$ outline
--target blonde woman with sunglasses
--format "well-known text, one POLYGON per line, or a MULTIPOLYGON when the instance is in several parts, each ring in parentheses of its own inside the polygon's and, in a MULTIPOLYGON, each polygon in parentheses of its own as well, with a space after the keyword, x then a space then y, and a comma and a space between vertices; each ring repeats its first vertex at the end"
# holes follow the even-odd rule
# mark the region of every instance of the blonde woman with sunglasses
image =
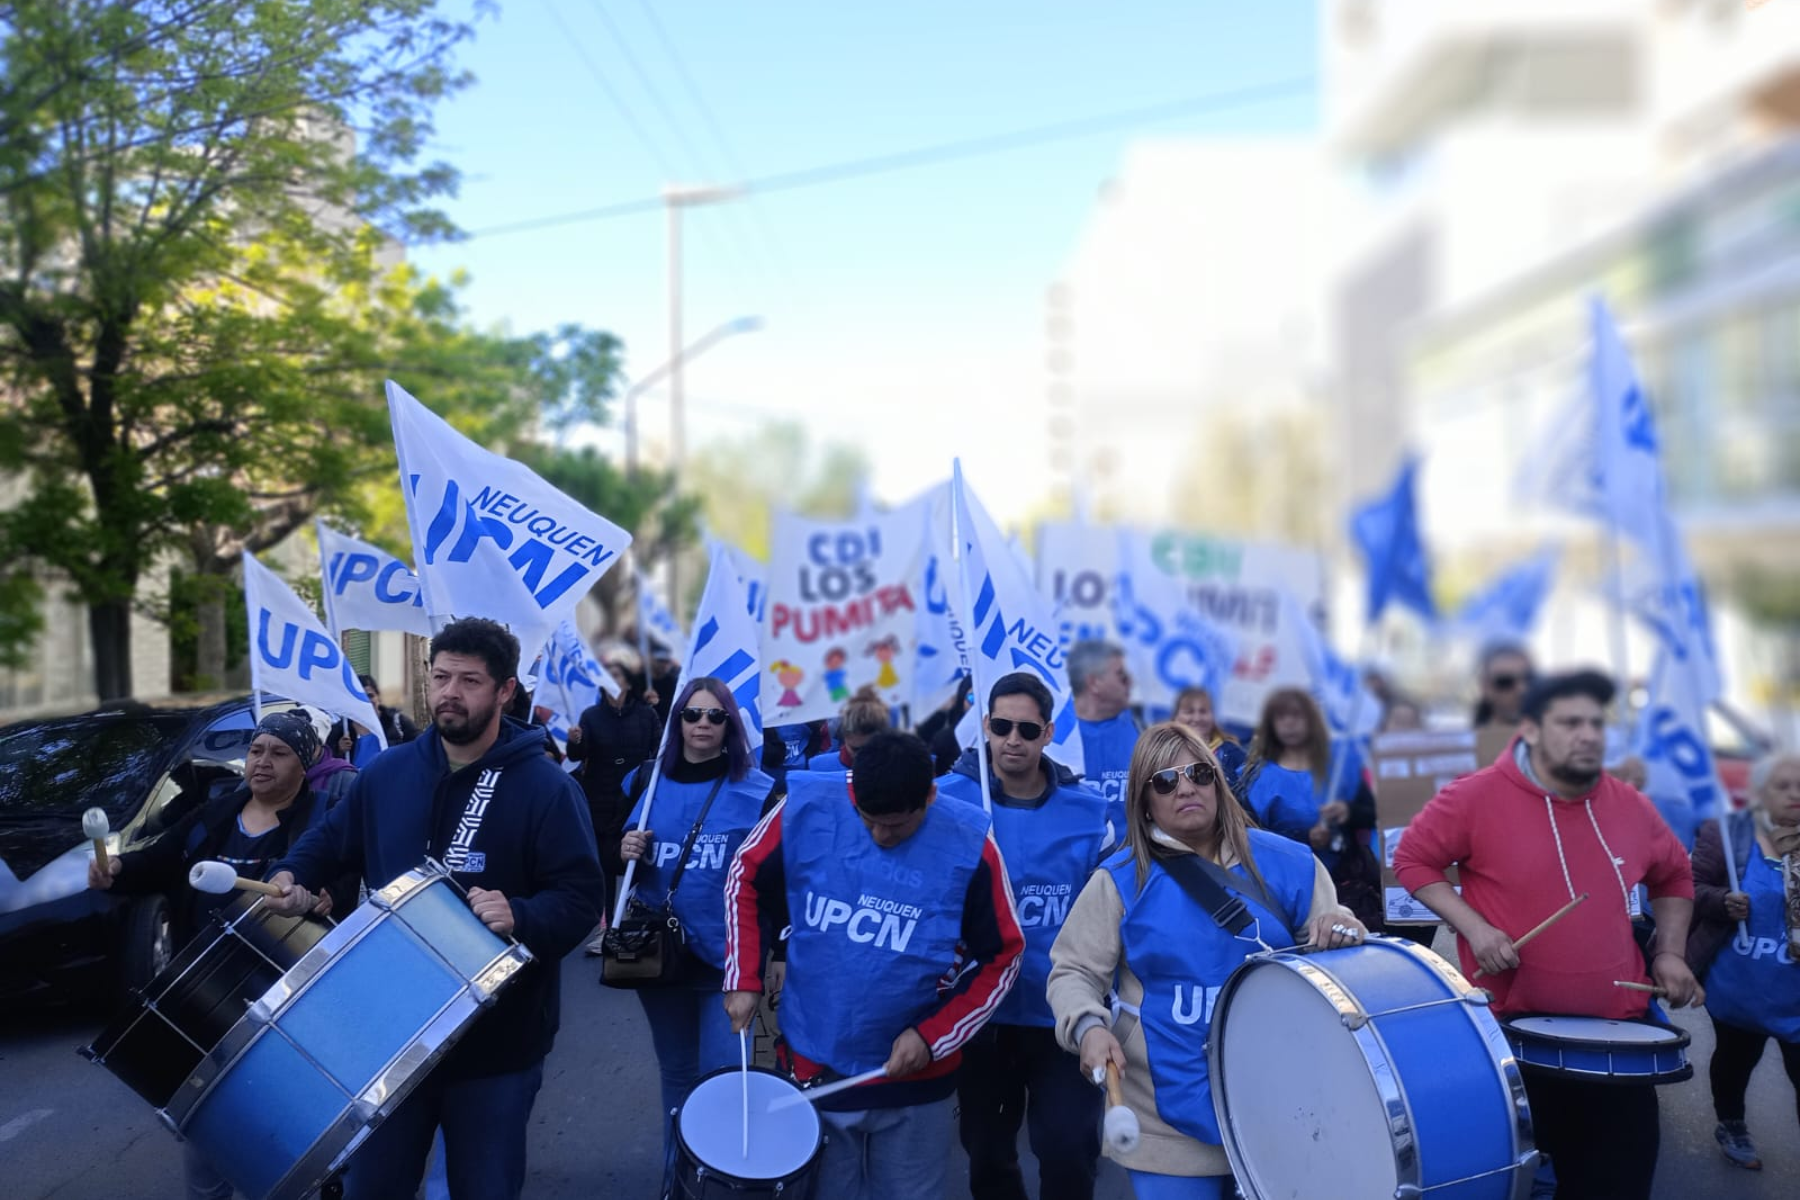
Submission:
POLYGON ((1306 941, 1328 949, 1359 944, 1368 931, 1338 900, 1330 876, 1308 847, 1254 827, 1223 782, 1216 759, 1192 729, 1167 722, 1144 732, 1132 757, 1126 785, 1127 844, 1090 877, 1053 947, 1047 992, 1061 1046, 1080 1057, 1084 1074, 1103 1074, 1109 1062, 1121 1070, 1125 1101, 1138 1117, 1142 1134, 1134 1150, 1105 1152, 1128 1170, 1138 1200, 1223 1200, 1231 1195, 1229 1164, 1220 1143, 1206 1067, 1206 1044, 1215 998, 1230 975, 1249 955, 1306 941), (1220 878, 1256 919, 1239 937, 1226 932, 1190 892, 1196 872, 1220 878), (1115 1025, 1109 997, 1116 987, 1121 1012, 1115 1025))

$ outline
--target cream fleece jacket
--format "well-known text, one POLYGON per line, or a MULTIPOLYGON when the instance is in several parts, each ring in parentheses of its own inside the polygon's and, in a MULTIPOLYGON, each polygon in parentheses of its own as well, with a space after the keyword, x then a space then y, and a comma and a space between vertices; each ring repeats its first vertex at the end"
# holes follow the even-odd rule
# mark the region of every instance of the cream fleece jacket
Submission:
MULTIPOLYGON (((1079 1056, 1079 1036, 1096 1021, 1109 1027, 1113 1024, 1107 1000, 1116 972, 1120 1002, 1135 1008, 1142 1003, 1144 986, 1123 960, 1121 928, 1125 908, 1109 871, 1095 870, 1075 903, 1052 948, 1047 997, 1056 1020, 1056 1035, 1062 1047, 1079 1056)), ((1141 1138, 1137 1150, 1125 1156, 1106 1149, 1105 1153, 1127 1169, 1176 1176, 1229 1175, 1230 1165, 1222 1147, 1203 1143, 1173 1129, 1158 1116, 1142 1025, 1134 1019, 1122 1046, 1127 1064, 1122 1073, 1123 1099, 1139 1119, 1141 1138)), ((1304 937, 1305 926, 1320 913, 1353 916, 1337 902, 1335 887, 1325 867, 1317 859, 1312 906, 1297 933, 1304 937)), ((1183 852, 1193 852, 1158 829, 1152 833, 1159 845, 1183 852)), ((1236 865, 1237 859, 1226 849, 1224 866, 1236 865)), ((1211 923, 1211 917, 1196 911, 1194 921, 1211 923)))

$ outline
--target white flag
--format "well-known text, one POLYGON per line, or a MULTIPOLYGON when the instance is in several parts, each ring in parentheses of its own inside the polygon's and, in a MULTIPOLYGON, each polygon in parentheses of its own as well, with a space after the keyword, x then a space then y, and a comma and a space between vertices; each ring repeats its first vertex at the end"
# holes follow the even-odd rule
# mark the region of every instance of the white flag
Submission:
POLYGON ((598 662, 571 619, 559 624, 546 645, 541 664, 541 679, 532 696, 533 706, 549 710, 548 727, 553 735, 566 745, 569 730, 577 724, 582 713, 599 702, 602 687, 612 679, 598 662))
POLYGON ((759 628, 764 622, 766 607, 766 573, 764 565, 744 550, 724 540, 709 535, 704 539, 710 560, 722 551, 731 564, 745 598, 746 608, 759 628))
MULTIPOLYGON (((1661 801, 1682 797, 1691 807, 1696 821, 1719 815, 1730 802, 1719 782, 1714 758, 1706 734, 1705 713, 1709 701, 1700 693, 1694 673, 1666 645, 1659 649, 1651 676, 1648 702, 1634 727, 1632 752, 1642 758, 1647 768, 1647 793, 1661 801)), ((1680 830, 1682 836, 1691 836, 1691 830, 1680 830)))
POLYGON ((646 575, 641 570, 634 572, 637 591, 639 611, 638 616, 648 640, 670 651, 678 651, 683 644, 685 637, 676 618, 656 595, 646 575))
POLYGON ((403 631, 429 637, 432 632, 425 610, 416 574, 401 560, 371 544, 329 528, 323 521, 314 521, 320 552, 326 625, 335 638, 344 629, 403 631))
POLYGON ((714 547, 704 592, 695 615, 692 643, 683 665, 683 682, 706 676, 718 678, 730 689, 742 714, 753 761, 762 744, 763 735, 758 625, 750 616, 749 605, 729 550, 721 544, 714 547))
POLYGON ((356 721, 386 745, 382 724, 351 663, 311 609, 284 581, 259 563, 251 553, 243 553, 243 566, 248 622, 252 687, 259 697, 264 691, 356 721))
POLYGON ((1339 657, 1315 622, 1308 616, 1302 603, 1291 594, 1283 593, 1282 600, 1286 621, 1299 637, 1302 657, 1311 681, 1310 691, 1318 701, 1333 734, 1363 738, 1373 733, 1380 723, 1381 704, 1364 682, 1358 666, 1339 657))
POLYGON ((389 380, 387 393, 414 551, 427 613, 435 627, 461 616, 483 616, 508 625, 523 647, 541 646, 601 575, 617 561, 632 539, 625 531, 563 494, 521 464, 482 449, 389 380))
POLYGON ((965 484, 958 461, 953 478, 955 513, 960 541, 962 581, 956 602, 963 611, 963 627, 969 631, 969 651, 977 700, 974 711, 984 711, 989 690, 1001 676, 1026 670, 1040 677, 1052 693, 1055 733, 1046 753, 1079 775, 1085 768, 1081 737, 1057 621, 1050 602, 1035 589, 1029 569, 1007 544, 1000 531, 965 484))
POLYGON ((968 650, 959 617, 957 565, 952 536, 952 485, 946 482, 936 486, 917 501, 923 546, 919 558, 920 581, 917 590, 919 602, 915 618, 915 652, 910 703, 916 719, 939 708, 950 698, 960 679, 969 672, 968 650))

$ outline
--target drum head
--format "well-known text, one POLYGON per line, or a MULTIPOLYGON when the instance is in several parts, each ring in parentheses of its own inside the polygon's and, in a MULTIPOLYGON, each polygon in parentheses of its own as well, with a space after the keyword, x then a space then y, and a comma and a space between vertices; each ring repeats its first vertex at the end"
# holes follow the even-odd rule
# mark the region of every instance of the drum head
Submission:
POLYGON ((1223 1134, 1237 1149, 1250 1180, 1239 1179, 1248 1194, 1273 1197, 1394 1196, 1399 1182, 1393 1141, 1382 1096, 1376 1086, 1370 1062, 1327 998, 1295 971, 1276 961, 1245 965, 1215 1020, 1212 1035, 1220 1040, 1219 1077, 1213 1081, 1223 1134))
POLYGON ((798 1089, 773 1073, 752 1069, 748 1074, 749 1110, 749 1156, 743 1154, 743 1074, 735 1069, 717 1072, 700 1081, 677 1115, 678 1136, 684 1148, 711 1171, 746 1180, 780 1180, 802 1170, 815 1157, 820 1145, 820 1121, 811 1103, 792 1104, 777 1111, 769 1111, 774 1101, 797 1094, 798 1089))
POLYGON ((1650 1022, 1577 1016, 1538 1015, 1515 1017, 1502 1023, 1506 1029, 1535 1040, 1577 1043, 1588 1045, 1638 1045, 1650 1047, 1686 1042, 1686 1034, 1678 1029, 1650 1022))

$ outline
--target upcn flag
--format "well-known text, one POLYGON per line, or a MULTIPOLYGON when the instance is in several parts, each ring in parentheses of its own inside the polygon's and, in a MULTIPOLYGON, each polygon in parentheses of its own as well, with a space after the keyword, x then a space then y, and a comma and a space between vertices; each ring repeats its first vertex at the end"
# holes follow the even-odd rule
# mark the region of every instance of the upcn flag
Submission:
POLYGON ((565 620, 559 624, 546 644, 540 666, 539 685, 532 695, 533 707, 548 710, 548 728, 554 737, 566 744, 569 732, 579 721, 581 714, 599 702, 603 686, 612 679, 594 657, 572 620, 565 620))
MULTIPOLYGON (((715 544, 703 594, 695 615, 691 646, 683 663, 682 681, 708 676, 721 680, 731 692, 743 716, 752 756, 761 748, 763 732, 758 626, 750 614, 748 600, 728 548, 715 544)), ((679 719, 672 711, 671 720, 679 719)))
POLYGON ((969 672, 968 650, 955 600, 959 586, 952 534, 953 486, 947 482, 935 486, 915 502, 920 526, 917 537, 921 538, 919 602, 915 617, 915 652, 910 702, 915 716, 932 712, 949 700, 962 677, 969 672))
POLYGON ((407 632, 429 637, 432 632, 425 610, 416 573, 401 560, 373 545, 330 528, 322 521, 314 522, 319 544, 326 624, 334 636, 346 629, 407 632))
POLYGON ((526 467, 476 445, 390 380, 386 385, 404 495, 426 612, 436 627, 462 616, 483 616, 508 625, 524 647, 541 646, 604 572, 616 563, 631 541, 629 534, 551 486, 526 467))
POLYGON ((1052 693, 1055 734, 1045 753, 1079 775, 1085 768, 1082 743, 1057 622, 1051 603, 1036 590, 1029 571, 1008 545, 993 521, 965 485, 958 462, 953 479, 954 514, 962 574, 957 599, 966 631, 978 710, 985 711, 988 691, 1004 675, 1022 671, 1036 675, 1052 693))
POLYGON ((1430 569, 1417 518, 1415 481, 1419 463, 1416 458, 1407 458, 1389 492, 1353 511, 1350 530, 1353 541, 1363 557, 1368 577, 1367 621, 1374 623, 1391 600, 1431 621, 1437 616, 1430 586, 1430 569))
POLYGON ((267 692, 353 720, 375 734, 385 749, 386 743, 381 722, 351 663, 308 605, 297 596, 287 584, 247 552, 242 556, 247 611, 252 688, 258 695, 267 692))

